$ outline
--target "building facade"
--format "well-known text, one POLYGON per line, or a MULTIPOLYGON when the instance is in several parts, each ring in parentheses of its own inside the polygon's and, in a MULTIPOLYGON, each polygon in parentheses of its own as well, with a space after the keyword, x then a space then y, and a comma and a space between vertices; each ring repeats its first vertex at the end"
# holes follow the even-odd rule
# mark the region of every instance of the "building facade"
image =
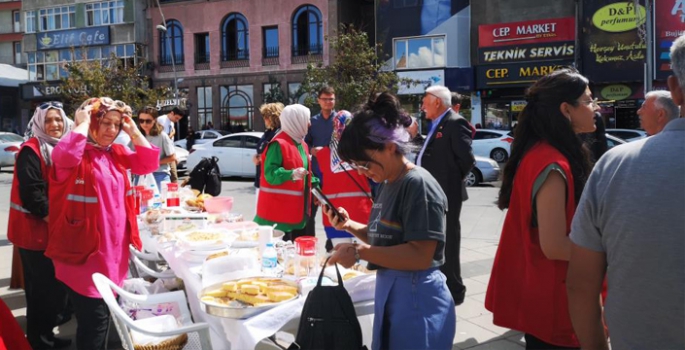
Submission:
MULTIPOLYGON (((290 103, 302 103, 306 95, 300 88, 308 62, 328 64, 332 56, 326 38, 336 32, 341 21, 337 3, 358 7, 364 1, 315 0, 274 0, 254 1, 250 0, 208 1, 191 0, 187 1, 161 1, 161 9, 155 6, 149 8, 148 17, 155 29, 150 32, 150 60, 153 64, 153 80, 155 85, 164 85, 174 88, 174 78, 178 89, 191 102, 190 115, 186 125, 181 124, 181 137, 185 134, 188 124, 196 130, 205 127, 210 120, 215 128, 228 131, 263 130, 264 124, 257 110, 272 89, 279 89, 290 103)), ((359 12, 348 9, 345 16, 356 17, 359 12)))
POLYGON ((104 1, 64 0, 23 0, 22 17, 24 21, 25 31, 23 39, 23 47, 27 65, 29 83, 22 85, 22 99, 37 103, 41 101, 57 98, 60 91, 60 79, 66 76, 67 72, 64 68, 64 63, 73 60, 110 60, 112 55, 128 64, 137 64, 145 58, 149 26, 145 18, 147 0, 108 0, 104 1))
POLYGON ((20 66, 25 63, 22 57, 22 45, 23 29, 21 17, 21 11, 22 1, 6 1, 0 1, 0 63, 20 66))

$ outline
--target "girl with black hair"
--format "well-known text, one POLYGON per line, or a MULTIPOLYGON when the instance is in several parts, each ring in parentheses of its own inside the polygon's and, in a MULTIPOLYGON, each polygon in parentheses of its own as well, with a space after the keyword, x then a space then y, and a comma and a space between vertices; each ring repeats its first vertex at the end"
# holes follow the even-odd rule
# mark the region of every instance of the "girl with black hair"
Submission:
POLYGON ((588 86, 588 79, 572 69, 562 69, 543 77, 528 89, 526 98, 528 103, 519 116, 510 158, 505 167, 498 205, 500 209, 508 208, 486 295, 485 307, 493 313, 494 324, 524 332, 527 349, 559 349, 580 347, 569 317, 565 279, 572 244, 568 236, 574 212, 591 169, 589 154, 577 134, 595 131, 594 113, 598 108, 588 86))
POLYGON ((360 259, 368 261, 368 268, 377 271, 372 349, 451 349, 456 329, 455 305, 446 284, 446 278, 439 269, 444 262, 446 196, 437 181, 424 169, 413 164, 404 156, 410 148, 409 135, 405 128, 411 119, 402 112, 397 98, 389 93, 382 93, 356 113, 350 124, 346 127, 338 144, 340 158, 361 174, 380 184, 367 224, 350 220, 348 212, 343 208, 337 208, 341 218, 334 216, 332 208, 324 207, 324 211, 333 226, 339 230, 344 230, 356 236, 362 243, 341 243, 335 246, 330 262, 350 267, 360 259))

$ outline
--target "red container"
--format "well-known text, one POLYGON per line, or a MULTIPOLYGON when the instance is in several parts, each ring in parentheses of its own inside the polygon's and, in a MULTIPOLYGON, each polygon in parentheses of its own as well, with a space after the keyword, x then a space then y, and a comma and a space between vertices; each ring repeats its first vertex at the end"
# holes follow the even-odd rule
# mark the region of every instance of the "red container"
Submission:
POLYGON ((312 256, 316 255, 316 248, 317 238, 309 236, 303 236, 295 239, 296 251, 298 255, 303 256, 312 256))

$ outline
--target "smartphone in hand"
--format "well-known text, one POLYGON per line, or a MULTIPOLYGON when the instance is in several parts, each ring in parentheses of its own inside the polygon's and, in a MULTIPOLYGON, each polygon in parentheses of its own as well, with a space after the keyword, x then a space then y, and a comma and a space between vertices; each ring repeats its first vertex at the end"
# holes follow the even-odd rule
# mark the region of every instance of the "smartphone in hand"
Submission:
POLYGON ((326 196, 322 193, 320 189, 316 187, 312 188, 312 193, 319 201, 321 203, 329 208, 333 210, 333 215, 337 217, 339 219, 337 220, 342 220, 342 216, 335 207, 326 196))

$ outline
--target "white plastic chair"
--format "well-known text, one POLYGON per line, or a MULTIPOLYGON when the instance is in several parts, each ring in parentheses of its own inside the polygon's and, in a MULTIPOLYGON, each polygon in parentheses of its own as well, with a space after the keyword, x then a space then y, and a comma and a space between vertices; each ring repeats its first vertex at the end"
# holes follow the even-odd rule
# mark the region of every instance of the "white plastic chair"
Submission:
POLYGON ((112 316, 124 349, 129 350, 134 350, 133 341, 131 335, 131 330, 147 335, 160 337, 180 335, 184 333, 188 334, 188 342, 184 348, 186 350, 196 349, 203 350, 212 350, 208 323, 193 323, 188 308, 184 292, 179 291, 149 295, 138 295, 129 293, 118 286, 105 276, 96 272, 92 277, 95 285, 108 307, 112 316), (180 327, 170 331, 153 331, 142 328, 134 322, 120 306, 113 291, 123 300, 141 305, 156 305, 162 303, 176 303, 181 316, 180 327))
POLYGON ((154 266, 159 262, 165 262, 165 260, 157 254, 142 252, 138 251, 133 245, 129 245, 130 257, 131 266, 129 267, 130 273, 133 278, 148 276, 161 279, 168 279, 175 278, 176 276, 173 271, 169 269, 162 271, 154 270, 149 266, 154 266))

